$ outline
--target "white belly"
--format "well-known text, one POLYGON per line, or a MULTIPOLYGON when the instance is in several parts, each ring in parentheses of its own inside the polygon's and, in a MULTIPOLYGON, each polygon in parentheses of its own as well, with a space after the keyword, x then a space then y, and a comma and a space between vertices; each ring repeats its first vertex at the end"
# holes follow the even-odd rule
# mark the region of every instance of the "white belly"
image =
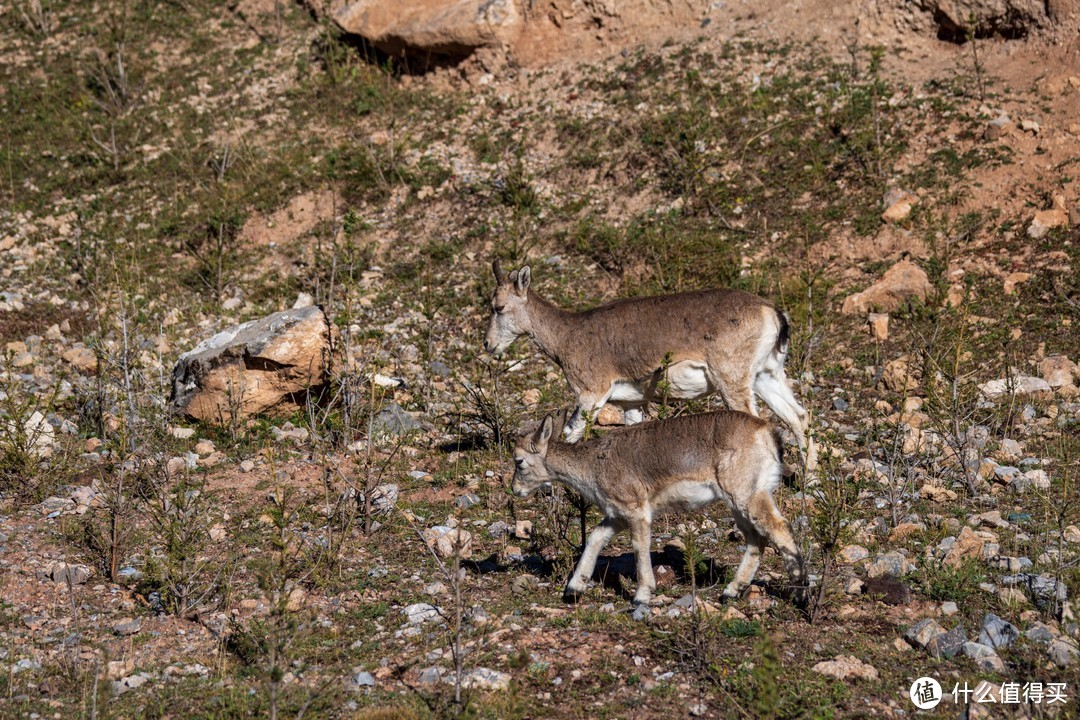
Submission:
POLYGON ((694 399, 710 394, 710 389, 705 370, 706 364, 694 361, 683 361, 672 365, 667 369, 666 378, 670 386, 669 397, 677 399, 694 399))
MULTIPOLYGON (((696 399, 707 395, 712 392, 706 376, 704 363, 688 360, 673 364, 666 370, 667 395, 669 399, 696 399)), ((653 376, 640 380, 620 380, 613 383, 607 402, 634 404, 643 402, 649 393, 653 402, 663 398, 662 389, 653 385, 653 376)))
POLYGON ((703 507, 721 498, 715 482, 687 481, 674 482, 652 498, 651 503, 654 514, 690 511, 703 507))
POLYGON ((608 399, 609 402, 628 403, 644 402, 647 384, 630 381, 616 381, 612 387, 612 391, 608 399))

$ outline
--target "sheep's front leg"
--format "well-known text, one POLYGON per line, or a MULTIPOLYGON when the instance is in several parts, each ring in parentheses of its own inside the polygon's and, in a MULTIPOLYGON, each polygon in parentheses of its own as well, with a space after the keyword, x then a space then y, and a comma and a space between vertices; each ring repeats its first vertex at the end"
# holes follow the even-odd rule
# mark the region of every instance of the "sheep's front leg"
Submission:
POLYGON ((655 589, 656 585, 651 563, 650 551, 651 547, 651 524, 643 517, 630 519, 631 542, 636 559, 638 584, 633 603, 638 606, 647 606, 655 589))
POLYGON ((606 518, 590 533, 582 555, 573 574, 564 590, 563 599, 567 602, 576 602, 586 591, 588 582, 592 577, 599 554, 615 534, 626 528, 626 523, 619 519, 606 518))
POLYGON ((603 394, 587 392, 579 395, 577 406, 566 425, 564 429, 564 440, 569 443, 577 443, 583 436, 586 428, 587 418, 594 418, 607 401, 610 395, 610 389, 603 394))

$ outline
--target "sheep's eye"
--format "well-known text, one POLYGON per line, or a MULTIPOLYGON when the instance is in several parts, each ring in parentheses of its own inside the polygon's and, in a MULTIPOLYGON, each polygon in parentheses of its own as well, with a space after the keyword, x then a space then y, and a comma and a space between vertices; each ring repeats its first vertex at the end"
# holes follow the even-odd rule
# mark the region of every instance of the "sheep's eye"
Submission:
POLYGON ((505 310, 505 305, 497 305, 492 307, 495 313, 500 314, 505 310))
POLYGON ((524 458, 515 458, 514 460, 517 467, 522 467, 524 462, 524 458))

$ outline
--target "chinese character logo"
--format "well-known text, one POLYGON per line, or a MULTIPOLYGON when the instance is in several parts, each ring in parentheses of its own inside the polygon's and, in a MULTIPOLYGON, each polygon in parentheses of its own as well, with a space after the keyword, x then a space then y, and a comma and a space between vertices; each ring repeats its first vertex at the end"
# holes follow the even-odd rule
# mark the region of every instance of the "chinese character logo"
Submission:
POLYGON ((920 709, 931 709, 937 706, 940 702, 942 698, 942 690, 940 684, 934 679, 930 677, 921 677, 912 684, 909 693, 910 699, 915 706, 920 709))

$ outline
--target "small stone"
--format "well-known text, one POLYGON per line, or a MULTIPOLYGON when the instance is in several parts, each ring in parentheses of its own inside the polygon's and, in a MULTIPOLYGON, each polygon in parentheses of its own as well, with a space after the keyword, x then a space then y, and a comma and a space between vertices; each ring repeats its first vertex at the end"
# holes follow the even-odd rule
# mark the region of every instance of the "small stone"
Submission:
POLYGON ((1010 438, 1006 438, 1001 441, 1000 446, 1001 452, 1004 458, 1009 459, 1013 459, 1019 457, 1022 453, 1022 446, 1015 440, 1010 438))
POLYGON ((532 537, 532 522, 528 520, 517 520, 515 524, 514 537, 520 539, 527 539, 532 537))
POLYGON ((886 313, 869 313, 868 326, 872 337, 879 341, 883 341, 887 339, 889 335, 889 326, 890 316, 886 313))
POLYGON ((440 612, 438 608, 428 603, 417 603, 408 606, 403 609, 403 613, 406 617, 409 624, 414 625, 421 625, 440 616, 440 612))
POLYGON ((196 431, 192 428, 178 427, 174 427, 169 430, 169 432, 175 439, 186 440, 194 437, 196 431))
POLYGON ((81 372, 88 373, 92 373, 97 370, 98 362, 97 357, 94 352, 87 348, 78 345, 62 353, 62 358, 81 372))
POLYGON ((862 595, 864 584, 862 580, 856 577, 849 579, 845 588, 845 593, 849 595, 862 595))
POLYGON ((465 616, 466 620, 475 625, 486 625, 490 620, 489 615, 485 609, 478 605, 476 605, 466 611, 465 616))
POLYGON ((81 585, 86 583, 90 575, 90 568, 82 565, 71 565, 64 563, 59 563, 51 569, 51 578, 53 582, 66 584, 69 582, 73 585, 81 585))
POLYGON ((438 683, 441 679, 442 674, 440 669, 433 666, 422 670, 418 678, 417 683, 424 685, 429 685, 438 683))
POLYGON ((1043 393, 1052 393, 1053 390, 1047 382, 1041 378, 1016 374, 1012 378, 992 380, 978 385, 979 390, 989 400, 1008 398, 1011 394, 1022 395, 1031 395, 1043 393))
POLYGON ((900 551, 893 551, 888 553, 878 555, 874 562, 870 564, 866 567, 867 576, 872 579, 887 576, 900 577, 909 572, 912 566, 900 551))
POLYGON ((927 484, 922 487, 919 492, 920 497, 926 498, 934 502, 941 503, 945 503, 955 501, 958 497, 956 492, 939 486, 927 484))
POLYGON ((246 473, 252 472, 255 468, 255 463, 252 459, 248 459, 243 461, 239 464, 239 468, 241 472, 246 473))
POLYGON ((967 657, 974 659, 990 656, 995 654, 994 649, 987 645, 973 641, 968 641, 962 644, 961 652, 967 657))
POLYGON ((372 423, 373 431, 379 435, 400 436, 422 430, 424 426, 395 402, 377 414, 372 423))
POLYGON ((814 664, 812 670, 817 673, 833 677, 839 680, 860 679, 874 681, 878 679, 879 673, 874 667, 852 656, 841 655, 832 660, 824 661, 814 664))
POLYGON ((897 223, 903 221, 911 214, 913 207, 913 200, 905 198, 889 206, 882 214, 881 219, 887 222, 897 223))
POLYGON ((625 424, 625 414, 621 407, 611 404, 606 404, 596 413, 595 424, 604 427, 617 426, 625 424))
POLYGON ((446 526, 437 526, 424 531, 425 542, 442 558, 452 558, 456 554, 463 558, 471 558, 472 550, 472 535, 467 531, 446 526))
POLYGON ((474 493, 467 493, 455 499, 455 506, 462 509, 467 509, 480 504, 482 500, 474 493))
POLYGON ((967 640, 966 632, 962 626, 958 625, 953 630, 934 636, 927 645, 927 649, 931 656, 938 658, 950 658, 959 653, 963 645, 967 640))
POLYGON ((212 441, 203 439, 197 442, 194 448, 195 453, 200 456, 206 456, 215 452, 215 446, 212 441))
POLYGON ((1026 272, 1013 272, 1006 277, 1003 283, 1003 291, 1006 296, 1015 294, 1017 285, 1027 281, 1031 278, 1031 274, 1026 272))
POLYGON ((843 412, 847 410, 849 406, 848 402, 844 399, 840 397, 833 398, 832 404, 834 409, 840 412, 843 412))
POLYGON ((495 521, 488 526, 487 530, 489 537, 496 539, 500 539, 507 536, 510 532, 510 529, 508 524, 502 521, 495 521))
POLYGON ((843 563, 848 564, 854 564, 869 557, 870 551, 865 547, 857 545, 847 545, 838 553, 838 560, 843 563))
POLYGON ((1048 625, 1040 622, 1036 622, 1024 632, 1024 636, 1031 641, 1039 644, 1048 645, 1056 639, 1057 635, 1048 625))
POLYGON ((942 562, 946 565, 954 568, 958 567, 967 559, 980 557, 986 541, 970 528, 965 526, 952 544, 945 555, 942 562))
POLYGON ((899 524, 890 532, 889 537, 890 541, 897 542, 903 541, 912 536, 917 535, 925 531, 927 526, 921 522, 914 523, 912 522, 904 522, 899 524))
POLYGON ((1055 207, 1050 209, 1037 212, 1034 216, 1026 231, 1028 236, 1033 239, 1040 239, 1044 237, 1053 229, 1068 225, 1068 215, 1064 209, 1055 207))
POLYGON ((113 624, 112 629, 115 634, 122 636, 134 635, 140 631, 142 622, 140 617, 132 619, 128 618, 119 621, 113 624))
POLYGON ((1048 654, 1052 662, 1062 668, 1070 666, 1074 664, 1080 656, 1080 652, 1071 639, 1062 638, 1053 641, 1050 646, 1048 654))
POLYGON ((1066 356, 1062 355, 1045 357, 1040 364, 1040 373, 1050 387, 1056 389, 1074 385, 1074 379, 1078 373, 1077 365, 1066 356))
POLYGON ((179 476, 187 467, 187 463, 184 458, 178 457, 172 457, 166 461, 166 474, 169 479, 173 479, 179 476))
POLYGON ((979 642, 995 649, 1010 647, 1019 636, 1019 631, 1015 626, 992 613, 987 613, 984 617, 980 631, 979 642))
POLYGON ((1004 114, 989 122, 984 130, 983 136, 985 140, 990 141, 996 140, 1002 136, 1011 126, 1011 122, 1009 116, 1004 114))
POLYGON ((353 669, 355 670, 351 678, 351 683, 355 688, 370 687, 375 687, 375 678, 367 671, 353 669))
POLYGON ((530 574, 523 574, 514 578, 511 583, 511 591, 515 594, 525 594, 529 592, 539 584, 539 578, 530 574))
POLYGON ((120 661, 109 661, 106 666, 106 674, 109 679, 115 681, 131 673, 134 668, 134 663, 130 660, 124 660, 120 661))
POLYGON ((928 618, 920 621, 908 629, 904 636, 912 645, 921 648, 926 648, 933 638, 934 638, 947 632, 935 619, 928 618))
POLYGON ((541 393, 538 389, 530 388, 522 393, 521 399, 524 406, 528 409, 534 409, 539 405, 541 398, 541 393))
POLYGON ((967 522, 968 525, 975 528, 983 527, 1005 529, 1011 527, 1010 523, 1002 517, 1000 510, 993 510, 971 516, 967 522))
POLYGON ((958 607, 956 603, 952 601, 946 601, 939 607, 939 611, 942 616, 950 616, 956 614, 958 611, 958 607))
MULTIPOLYGON (((478 667, 465 673, 462 682, 463 687, 488 691, 502 691, 508 689, 512 677, 507 673, 482 667, 478 667)), ((448 676, 447 681, 453 681, 448 676)))
POLYGON ((1036 135, 1040 133, 1041 127, 1040 125, 1036 120, 1025 118, 1020 120, 1019 126, 1022 131, 1031 133, 1036 135))

